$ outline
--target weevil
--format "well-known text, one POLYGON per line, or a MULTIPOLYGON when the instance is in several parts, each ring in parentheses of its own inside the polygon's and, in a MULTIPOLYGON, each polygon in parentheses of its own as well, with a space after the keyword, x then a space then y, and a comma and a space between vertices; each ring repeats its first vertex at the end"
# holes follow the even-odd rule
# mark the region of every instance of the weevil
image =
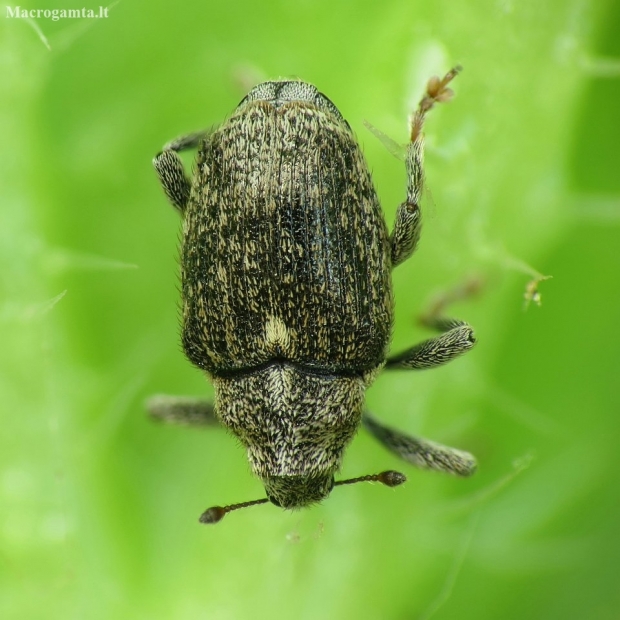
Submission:
POLYGON ((419 242, 421 223, 420 199, 423 186, 423 125, 428 111, 437 103, 451 99, 449 84, 461 68, 457 66, 441 79, 433 76, 410 122, 410 139, 406 150, 407 192, 389 234, 367 164, 350 126, 333 103, 308 82, 289 80, 266 81, 252 88, 226 121, 212 130, 190 134, 169 142, 154 159, 154 167, 167 197, 184 219, 180 255, 182 307, 182 343, 187 359, 209 376, 215 388, 215 403, 178 397, 154 396, 146 406, 157 419, 190 424, 220 423, 245 445, 252 470, 263 482, 267 498, 205 510, 199 521, 214 524, 233 509, 266 502, 291 510, 324 500, 336 485, 372 479, 393 487, 405 481, 405 475, 392 471, 335 482, 347 446, 362 424, 385 447, 414 466, 469 476, 477 467, 473 455, 386 427, 365 409, 365 393, 381 369, 425 369, 440 366, 472 348, 476 340, 469 324, 437 315, 426 317, 426 323, 440 334, 395 355, 387 356, 395 310, 390 272, 413 254, 419 242), (187 177, 179 151, 198 148, 192 178, 187 177))

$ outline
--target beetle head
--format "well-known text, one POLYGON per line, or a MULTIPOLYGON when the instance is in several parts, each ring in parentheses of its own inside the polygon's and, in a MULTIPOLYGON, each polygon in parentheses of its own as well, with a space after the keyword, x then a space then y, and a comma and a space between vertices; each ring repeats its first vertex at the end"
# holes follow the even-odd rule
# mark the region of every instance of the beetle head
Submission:
POLYGON ((314 373, 285 363, 275 363, 256 371, 213 380, 216 390, 216 412, 223 425, 235 433, 245 446, 253 472, 263 481, 269 501, 284 508, 297 508, 319 502, 328 496, 334 485, 334 475, 339 469, 345 448, 356 432, 360 422, 364 400, 365 380, 358 376, 337 376, 314 373))

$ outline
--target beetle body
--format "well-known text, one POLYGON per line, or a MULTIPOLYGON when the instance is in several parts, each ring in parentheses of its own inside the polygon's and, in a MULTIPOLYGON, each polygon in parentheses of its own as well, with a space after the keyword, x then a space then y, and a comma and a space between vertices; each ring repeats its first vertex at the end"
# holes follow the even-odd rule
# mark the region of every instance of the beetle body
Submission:
MULTIPOLYGON (((399 208, 393 232, 389 235, 367 165, 351 129, 333 103, 308 83, 288 80, 266 82, 253 88, 226 121, 213 131, 186 136, 168 144, 153 161, 165 192, 184 217, 181 253, 182 311, 182 343, 188 359, 212 378, 216 395, 214 407, 188 400, 156 400, 148 406, 158 418, 191 420, 216 418, 245 444, 253 472, 262 479, 270 502, 285 508, 298 508, 321 500, 330 493, 345 450, 364 418, 367 428, 388 448, 416 465, 460 473, 472 471, 473 459, 464 465, 451 449, 396 433, 367 416, 364 410, 364 393, 382 367, 425 368, 444 363, 474 345, 471 328, 462 322, 439 320, 435 326, 445 333, 386 361, 394 311, 390 270, 413 253, 420 233, 419 197, 422 186, 422 120, 434 102, 445 100, 454 71, 441 81, 432 81, 412 123, 412 139, 407 151, 408 199, 399 208), (193 178, 188 180, 176 151, 198 146, 193 178)), ((405 479, 399 474, 371 478, 396 484, 405 479)), ((218 520, 227 511, 217 508, 218 520)))
POLYGON ((185 213, 181 254, 183 309, 182 343, 189 360, 212 375, 216 391, 216 415, 245 443, 253 470, 265 482, 269 496, 284 506, 303 504, 304 488, 309 502, 322 499, 329 491, 344 449, 360 423, 366 385, 384 361, 393 317, 388 232, 366 163, 350 128, 332 104, 312 86, 298 82, 268 82, 253 89, 229 119, 203 141, 199 148, 191 193, 185 213))

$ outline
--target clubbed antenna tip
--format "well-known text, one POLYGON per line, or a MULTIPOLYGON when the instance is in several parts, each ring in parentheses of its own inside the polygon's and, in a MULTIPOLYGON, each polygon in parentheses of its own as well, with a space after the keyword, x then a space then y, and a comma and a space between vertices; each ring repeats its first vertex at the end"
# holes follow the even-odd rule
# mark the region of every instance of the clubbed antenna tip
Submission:
POLYGON ((226 507, 216 506, 212 507, 204 511, 199 518, 199 522, 205 524, 213 524, 221 521, 226 514, 235 510, 255 505, 266 503, 269 501, 266 497, 262 499, 225 506, 226 507))
POLYGON ((223 507, 215 506, 208 509, 202 513, 199 519, 199 522, 205 524, 211 524, 219 522, 226 514, 228 511, 223 507))
POLYGON ((376 474, 368 475, 356 478, 342 480, 335 482, 335 486, 347 484, 354 484, 360 482, 380 482, 389 487, 395 487, 406 482, 407 479, 405 475, 397 471, 389 470, 376 474))
POLYGON ((400 485, 404 483, 407 479, 405 475, 397 471, 390 470, 378 474, 378 480, 385 485, 389 487, 395 487, 400 485))

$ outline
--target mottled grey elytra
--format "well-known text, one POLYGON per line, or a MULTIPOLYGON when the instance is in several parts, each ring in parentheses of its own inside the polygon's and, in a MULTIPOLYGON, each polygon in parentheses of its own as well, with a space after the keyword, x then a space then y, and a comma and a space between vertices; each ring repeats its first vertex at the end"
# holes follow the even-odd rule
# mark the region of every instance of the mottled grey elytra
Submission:
MULTIPOLYGON (((215 388, 215 402, 156 395, 147 405, 156 418, 183 423, 203 424, 220 423, 244 444, 252 470, 263 481, 268 499, 209 509, 201 516, 201 522, 216 522, 232 509, 267 501, 290 510, 324 500, 335 485, 353 481, 334 481, 346 447, 362 423, 385 447, 412 464, 466 476, 475 471, 475 460, 470 454, 405 434, 380 423, 365 410, 365 392, 383 367, 422 369, 441 365, 473 347, 475 340, 470 325, 434 314, 424 320, 441 334, 392 357, 387 357, 394 314, 391 270, 415 252, 421 225, 420 199, 423 181, 423 121, 433 104, 450 99, 452 92, 447 86, 459 70, 454 68, 442 79, 432 78, 411 122, 406 157, 408 180, 406 200, 399 206, 391 235, 388 231, 367 164, 351 128, 331 101, 313 86, 301 81, 281 80, 262 83, 252 89, 227 120, 212 130, 191 134, 168 143, 153 161, 165 193, 183 217, 181 253, 182 341, 186 357, 209 376, 215 388), (178 151, 197 147, 193 177, 188 179, 178 151)), ((396 471, 358 478, 396 486, 406 479, 396 471)))

